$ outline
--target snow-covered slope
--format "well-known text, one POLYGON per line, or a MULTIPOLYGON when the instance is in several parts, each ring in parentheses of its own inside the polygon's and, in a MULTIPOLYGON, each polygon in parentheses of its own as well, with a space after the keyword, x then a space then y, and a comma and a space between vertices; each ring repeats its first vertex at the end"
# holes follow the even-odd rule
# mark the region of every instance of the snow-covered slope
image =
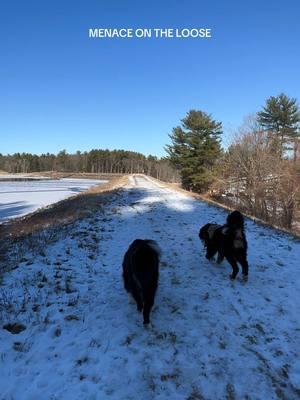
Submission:
POLYGON ((29 254, 15 270, 5 274, 0 290, 1 327, 9 322, 20 322, 27 328, 16 336, 0 328, 0 398, 6 400, 31 399, 144 399, 200 400, 207 399, 298 399, 300 394, 300 327, 299 316, 300 294, 299 266, 300 244, 287 235, 248 221, 246 229, 249 245, 250 276, 247 285, 239 279, 232 283, 228 278, 230 267, 225 261, 220 267, 206 261, 198 235, 199 227, 209 221, 224 223, 226 212, 171 189, 167 189, 143 177, 131 177, 129 185, 115 196, 109 207, 71 227, 68 234, 56 243, 46 246, 37 257, 29 254), (121 266, 123 255, 131 241, 136 238, 150 238, 158 241, 163 251, 156 304, 151 315, 152 326, 147 329, 143 327, 141 315, 137 313, 135 305, 129 303, 121 278, 121 266))

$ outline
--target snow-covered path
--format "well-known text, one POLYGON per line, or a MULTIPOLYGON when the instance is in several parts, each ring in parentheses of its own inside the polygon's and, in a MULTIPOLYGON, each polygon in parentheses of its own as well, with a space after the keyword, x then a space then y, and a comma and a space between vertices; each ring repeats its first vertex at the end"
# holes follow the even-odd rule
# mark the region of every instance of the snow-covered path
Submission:
POLYGON ((249 246, 250 277, 247 285, 238 279, 232 283, 228 278, 230 267, 225 261, 220 267, 208 262, 198 237, 199 227, 207 222, 225 223, 226 212, 171 189, 167 189, 144 177, 130 177, 130 184, 117 194, 109 207, 71 227, 68 235, 54 244, 46 246, 39 256, 29 254, 15 270, 5 274, 0 289, 0 309, 1 327, 9 322, 20 322, 27 328, 16 336, 0 328, 0 400, 36 399, 135 399, 209 400, 230 399, 298 399, 300 395, 300 290, 299 267, 300 243, 286 235, 248 221, 246 229, 249 246), (121 278, 122 256, 134 238, 151 238, 159 243, 163 251, 156 303, 151 315, 152 326, 145 330, 134 305, 129 303, 121 278))

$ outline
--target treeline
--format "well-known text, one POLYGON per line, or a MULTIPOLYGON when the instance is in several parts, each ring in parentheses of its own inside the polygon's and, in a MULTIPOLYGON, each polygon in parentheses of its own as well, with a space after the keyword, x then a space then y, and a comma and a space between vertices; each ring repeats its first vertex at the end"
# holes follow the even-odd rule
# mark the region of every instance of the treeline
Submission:
POLYGON ((221 148, 220 141, 222 133, 222 123, 216 121, 209 115, 201 111, 191 110, 170 135, 171 144, 166 147, 171 164, 180 171, 183 185, 186 189, 209 195, 218 201, 239 209, 272 224, 300 233, 300 111, 296 99, 281 94, 267 99, 265 105, 236 132, 229 147, 225 150, 221 148))
POLYGON ((140 153, 136 152, 120 150, 102 150, 97 149, 87 152, 82 152, 78 151, 74 154, 70 154, 63 150, 56 154, 50 154, 50 153, 38 155, 27 153, 17 153, 10 155, 0 155, 0 169, 10 173, 24 173, 50 171, 70 172, 103 173, 117 173, 122 174, 143 173, 154 177, 161 180, 174 182, 179 180, 179 174, 170 163, 169 160, 162 158, 160 159, 151 155, 147 157, 140 153))

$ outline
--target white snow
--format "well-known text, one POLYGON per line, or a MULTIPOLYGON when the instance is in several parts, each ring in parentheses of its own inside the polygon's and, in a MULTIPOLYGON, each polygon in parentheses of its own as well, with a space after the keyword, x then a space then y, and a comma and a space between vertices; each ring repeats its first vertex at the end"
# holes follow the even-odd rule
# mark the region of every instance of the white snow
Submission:
POLYGON ((63 179, 57 180, 46 179, 48 180, 22 181, 0 182, 0 223, 12 218, 23 216, 36 210, 82 192, 95 185, 107 182, 103 180, 77 179, 72 179, 67 178, 63 179))
POLYGON ((208 222, 224 223, 227 213, 223 210, 212 206, 171 189, 167 189, 144 177, 132 177, 128 186, 114 197, 110 205, 96 214, 71 226, 68 233, 55 243, 45 245, 40 255, 29 253, 16 269, 5 274, 0 291, 1 328, 7 322, 17 322, 25 324, 27 329, 16 336, 0 328, 0 400, 68 399, 201 400, 240 399, 298 399, 300 391, 300 329, 299 316, 300 294, 299 265, 300 243, 283 233, 247 221, 246 231, 249 244, 250 277, 246 284, 239 278, 232 283, 229 279, 230 267, 225 261, 220 267, 208 262, 198 236, 199 227, 208 222), (137 313, 135 304, 129 304, 121 276, 122 257, 134 238, 149 238, 157 241, 162 250, 159 287, 151 317, 152 326, 147 329, 143 327, 141 315, 137 313))

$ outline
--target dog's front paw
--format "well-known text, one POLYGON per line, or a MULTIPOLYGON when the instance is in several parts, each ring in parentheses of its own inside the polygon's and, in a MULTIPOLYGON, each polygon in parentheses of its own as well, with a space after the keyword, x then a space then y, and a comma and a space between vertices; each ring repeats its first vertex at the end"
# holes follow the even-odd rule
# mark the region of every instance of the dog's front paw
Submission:
POLYGON ((248 282, 248 275, 243 275, 242 279, 244 283, 245 281, 245 283, 248 282))
POLYGON ((230 280, 234 281, 236 276, 232 274, 229 275, 230 280))

